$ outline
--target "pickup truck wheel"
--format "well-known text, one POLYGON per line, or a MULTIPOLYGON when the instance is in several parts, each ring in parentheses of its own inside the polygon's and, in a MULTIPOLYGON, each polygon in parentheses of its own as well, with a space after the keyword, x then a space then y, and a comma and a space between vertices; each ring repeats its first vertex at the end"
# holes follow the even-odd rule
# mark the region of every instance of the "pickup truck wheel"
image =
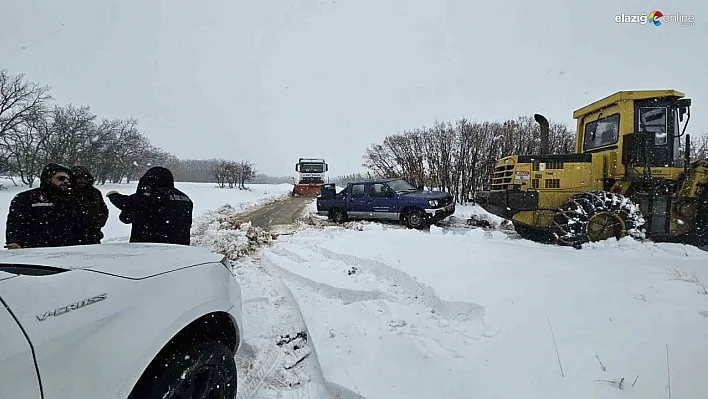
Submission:
POLYGON ((340 209, 335 208, 330 211, 329 218, 332 221, 336 223, 342 223, 346 222, 347 217, 344 211, 340 209))
POLYGON ((404 220, 407 227, 415 229, 423 229, 426 225, 426 215, 423 210, 418 209, 414 209, 407 212, 404 217, 404 220))
POLYGON ((161 399, 173 399, 192 398, 196 399, 219 398, 235 398, 237 391, 237 370, 233 353, 223 344, 213 341, 208 341, 195 344, 185 350, 179 350, 158 361, 162 367, 155 367, 154 372, 145 384, 131 394, 130 398, 161 399))

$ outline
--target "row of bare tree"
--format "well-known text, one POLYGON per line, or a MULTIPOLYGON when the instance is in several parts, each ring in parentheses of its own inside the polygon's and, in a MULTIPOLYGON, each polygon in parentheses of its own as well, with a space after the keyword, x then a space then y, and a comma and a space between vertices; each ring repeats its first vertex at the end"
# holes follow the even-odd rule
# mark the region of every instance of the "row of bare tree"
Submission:
MULTIPOLYGON (((447 191, 453 194, 458 202, 465 203, 473 196, 474 192, 484 187, 489 181, 497 159, 505 155, 537 153, 540 149, 540 133, 537 123, 530 117, 520 117, 515 120, 508 120, 504 122, 475 122, 468 119, 460 119, 454 122, 437 122, 431 127, 423 127, 388 136, 379 144, 372 144, 364 154, 364 166, 377 175, 404 178, 416 186, 433 188, 447 191)), ((567 153, 573 151, 574 135, 565 124, 550 123, 550 150, 555 153, 567 153)))
POLYGON ((215 181, 218 183, 219 187, 224 188, 227 183, 229 188, 237 187, 240 189, 245 189, 245 182, 254 178, 255 176, 255 172, 250 162, 245 161, 237 162, 223 160, 219 160, 214 166, 212 171, 212 175, 215 181))
MULTIPOLYGON (((476 122, 466 119, 461 119, 454 122, 437 122, 431 127, 423 127, 388 136, 379 144, 373 144, 365 151, 363 166, 369 169, 375 175, 404 178, 414 185, 443 190, 452 193, 458 202, 465 203, 472 199, 475 192, 488 186, 496 163, 499 158, 513 154, 540 154, 540 132, 539 127, 532 117, 523 116, 516 119, 503 122, 476 122)), ((550 123, 549 148, 552 153, 570 153, 574 151, 575 131, 563 124, 550 123)), ((708 158, 708 137, 702 135, 692 138, 692 159, 708 158)))
POLYGON ((12 75, 7 70, 0 70, 0 173, 31 187, 46 163, 55 162, 67 165, 83 165, 91 170, 99 184, 129 182, 136 179, 152 166, 162 165, 171 169, 177 181, 217 182, 222 188, 227 181, 230 187, 237 185, 243 189, 245 182, 253 180, 257 174, 252 164, 246 161, 234 162, 219 160, 182 160, 156 147, 139 131, 137 119, 102 119, 92 113, 89 106, 58 105, 53 102, 49 87, 25 80, 24 74, 12 75), (189 180, 197 175, 198 180, 189 180))
MULTIPOLYGON (((213 159, 191 159, 177 160, 171 164, 171 169, 176 176, 182 181, 205 183, 216 182, 225 187, 228 183, 229 179, 225 170, 237 170, 240 168, 235 165, 244 165, 240 167, 249 173, 238 174, 238 176, 243 176, 245 182, 261 184, 273 184, 288 183, 292 184, 293 180, 292 176, 273 177, 257 173, 252 163, 247 161, 230 161, 212 158, 213 159), (223 176, 223 180, 219 180, 219 176, 223 176), (233 164, 227 168, 228 163, 233 164)), ((232 186, 238 186, 237 181, 232 179, 232 186)))

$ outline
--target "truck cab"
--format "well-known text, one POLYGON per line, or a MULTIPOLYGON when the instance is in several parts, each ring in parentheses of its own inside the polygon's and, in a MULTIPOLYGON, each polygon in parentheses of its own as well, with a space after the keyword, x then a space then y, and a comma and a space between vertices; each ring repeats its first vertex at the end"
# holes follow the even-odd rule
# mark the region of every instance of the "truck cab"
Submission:
POLYGON ((317 199, 317 207, 318 215, 325 216, 335 222, 340 223, 350 220, 373 220, 396 221, 402 222, 410 228, 422 229, 455 213, 455 205, 453 197, 448 193, 437 191, 426 191, 415 187, 402 179, 383 179, 348 183, 345 188, 337 192, 334 184, 326 184, 322 186, 320 195, 317 199))

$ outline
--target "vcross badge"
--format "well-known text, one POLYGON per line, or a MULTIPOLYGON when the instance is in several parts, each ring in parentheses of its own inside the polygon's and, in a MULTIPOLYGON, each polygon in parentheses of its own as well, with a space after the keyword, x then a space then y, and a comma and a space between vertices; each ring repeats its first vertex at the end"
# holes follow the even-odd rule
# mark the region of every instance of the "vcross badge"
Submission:
POLYGON ((71 311, 79 309, 96 303, 105 300, 107 297, 107 292, 99 295, 88 298, 81 301, 77 302, 61 307, 48 311, 41 315, 36 315, 36 317, 40 322, 45 320, 52 316, 54 317, 65 314, 71 311))

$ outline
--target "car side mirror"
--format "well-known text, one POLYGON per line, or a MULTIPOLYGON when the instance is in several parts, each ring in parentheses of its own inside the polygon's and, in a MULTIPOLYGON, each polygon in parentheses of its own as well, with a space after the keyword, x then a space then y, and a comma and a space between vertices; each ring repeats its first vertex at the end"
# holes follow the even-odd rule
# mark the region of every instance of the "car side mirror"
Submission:
POLYGON ((393 192, 389 191, 387 191, 386 197, 389 198, 394 198, 395 196, 395 194, 393 192))

